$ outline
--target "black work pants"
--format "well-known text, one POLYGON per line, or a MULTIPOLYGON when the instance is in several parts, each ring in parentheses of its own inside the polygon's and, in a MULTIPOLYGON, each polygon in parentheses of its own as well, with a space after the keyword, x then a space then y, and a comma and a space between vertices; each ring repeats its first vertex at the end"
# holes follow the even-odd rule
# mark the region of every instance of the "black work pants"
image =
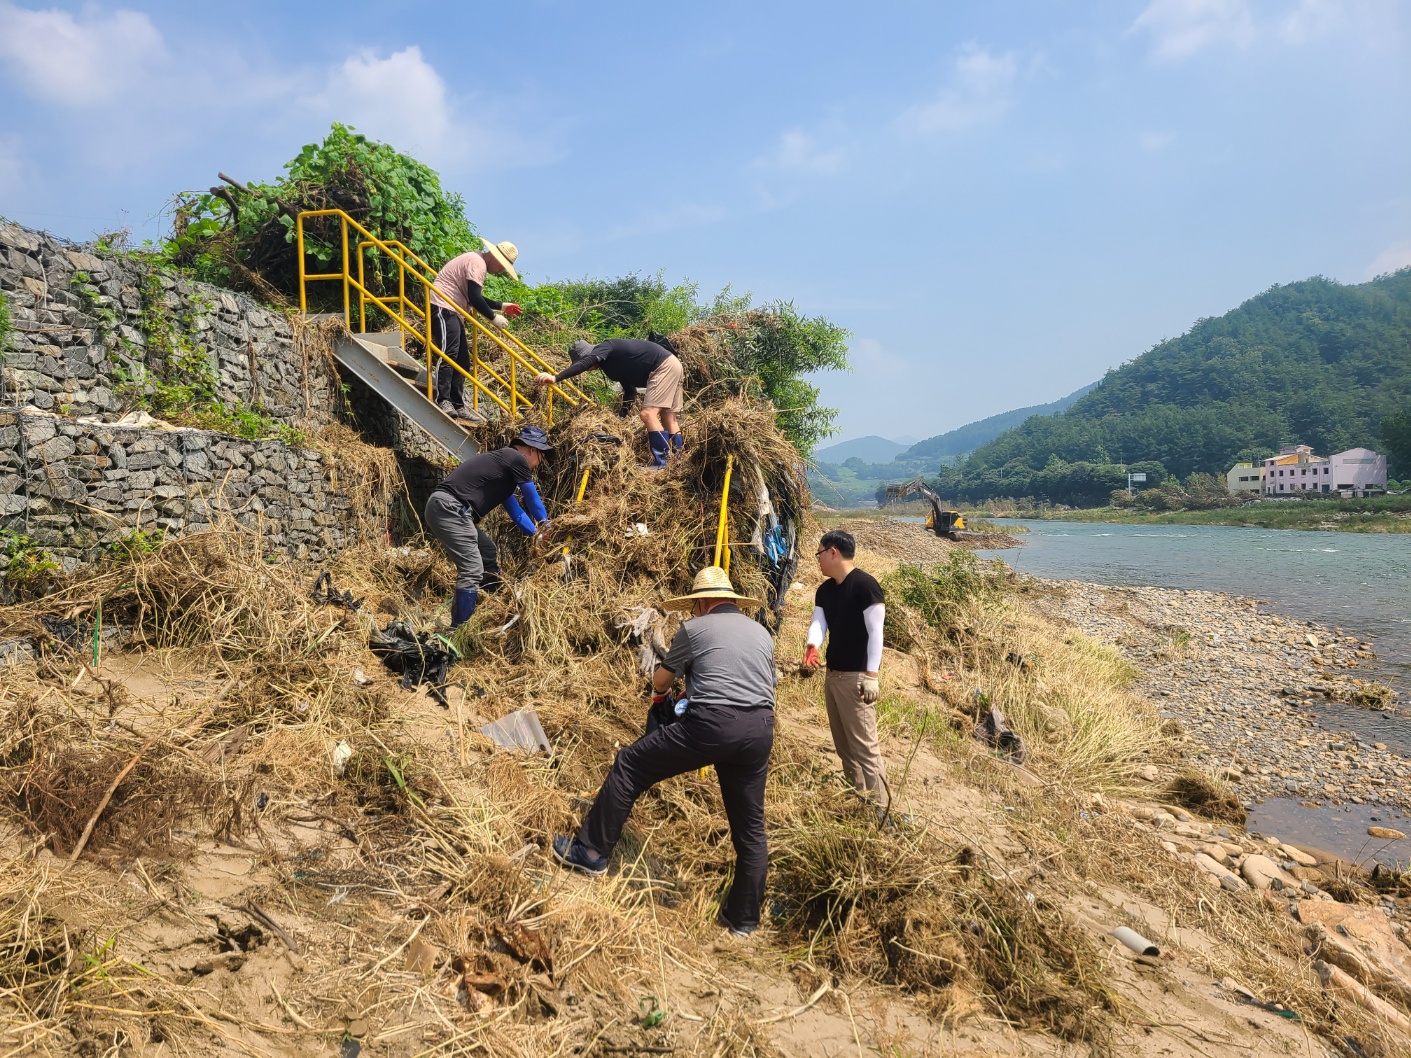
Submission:
MULTIPOLYGON (((466 338, 464 323, 457 311, 432 305, 431 340, 445 355, 466 370, 470 370, 469 345, 466 338)), ((436 401, 448 401, 458 409, 464 404, 464 377, 448 364, 438 358, 433 357, 436 370, 436 401)))
POLYGON ((638 796, 660 781, 709 765, 715 766, 736 856, 735 880, 723 909, 725 917, 735 928, 747 930, 758 926, 769 858, 764 825, 764 791, 774 729, 774 716, 772 708, 739 709, 727 706, 698 706, 693 703, 679 722, 660 727, 620 751, 577 836, 579 841, 600 855, 610 856, 638 796))

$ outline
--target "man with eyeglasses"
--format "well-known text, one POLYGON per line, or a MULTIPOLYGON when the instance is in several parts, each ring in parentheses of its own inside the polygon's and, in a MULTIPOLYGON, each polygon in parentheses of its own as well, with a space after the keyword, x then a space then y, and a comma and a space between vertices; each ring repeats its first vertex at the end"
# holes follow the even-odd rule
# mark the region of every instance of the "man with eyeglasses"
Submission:
POLYGON ((814 670, 820 665, 820 650, 827 635, 825 701, 832 739, 846 775, 858 794, 874 802, 883 818, 891 802, 877 732, 875 704, 880 697, 879 672, 882 655, 885 608, 883 591, 875 578, 854 565, 855 539, 843 530, 831 530, 822 536, 816 556, 821 571, 827 578, 818 588, 803 661, 806 670, 814 670))

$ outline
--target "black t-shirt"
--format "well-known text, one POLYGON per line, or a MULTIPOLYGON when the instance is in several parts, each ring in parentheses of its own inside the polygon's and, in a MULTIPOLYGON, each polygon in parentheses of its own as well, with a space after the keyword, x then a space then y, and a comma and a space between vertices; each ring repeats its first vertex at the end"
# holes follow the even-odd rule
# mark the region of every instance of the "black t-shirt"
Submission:
POLYGON ((855 568, 839 583, 829 577, 816 590, 815 605, 822 608, 827 624, 828 642, 826 652, 826 666, 830 671, 853 672, 866 672, 868 635, 863 616, 864 611, 874 605, 884 603, 883 591, 875 578, 860 569, 855 568))
POLYGON ((501 504, 522 484, 532 480, 532 472, 525 454, 511 446, 475 455, 451 472, 438 486, 438 490, 446 491, 471 508, 477 521, 501 504))
POLYGON ((560 382, 596 367, 601 369, 608 378, 621 384, 625 393, 645 388, 651 374, 671 355, 670 351, 651 341, 635 339, 613 339, 597 344, 592 350, 569 367, 558 373, 556 379, 560 382))

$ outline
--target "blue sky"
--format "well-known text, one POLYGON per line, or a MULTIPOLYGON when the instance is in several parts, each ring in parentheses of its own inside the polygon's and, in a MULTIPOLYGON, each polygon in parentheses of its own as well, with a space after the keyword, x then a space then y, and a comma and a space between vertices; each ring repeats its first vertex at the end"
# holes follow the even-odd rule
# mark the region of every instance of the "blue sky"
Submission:
POLYGON ((1411 5, 1399 0, 1110 0, 980 3, 460 4, 64 3, 0 0, 0 215, 79 240, 121 225, 154 237, 173 192, 212 185, 217 171, 262 180, 338 119, 435 164, 486 236, 515 241, 530 280, 643 272, 792 301, 851 330, 853 373, 820 378, 826 401, 842 409, 838 439, 869 433, 928 436, 990 414, 1061 397, 1204 316, 1218 315, 1273 284, 1321 274, 1352 283, 1411 263, 1411 5))

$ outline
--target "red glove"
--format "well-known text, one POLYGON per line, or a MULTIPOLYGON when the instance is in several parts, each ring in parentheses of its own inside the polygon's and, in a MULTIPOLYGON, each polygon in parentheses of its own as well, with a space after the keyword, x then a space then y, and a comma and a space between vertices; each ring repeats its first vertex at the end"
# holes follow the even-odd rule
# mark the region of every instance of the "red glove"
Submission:
POLYGON ((522 310, 521 306, 515 303, 504 303, 501 308, 501 312, 508 318, 516 318, 522 315, 522 310))
POLYGON ((816 669, 821 663, 819 651, 817 646, 810 644, 806 646, 803 662, 803 667, 810 669, 816 669))

